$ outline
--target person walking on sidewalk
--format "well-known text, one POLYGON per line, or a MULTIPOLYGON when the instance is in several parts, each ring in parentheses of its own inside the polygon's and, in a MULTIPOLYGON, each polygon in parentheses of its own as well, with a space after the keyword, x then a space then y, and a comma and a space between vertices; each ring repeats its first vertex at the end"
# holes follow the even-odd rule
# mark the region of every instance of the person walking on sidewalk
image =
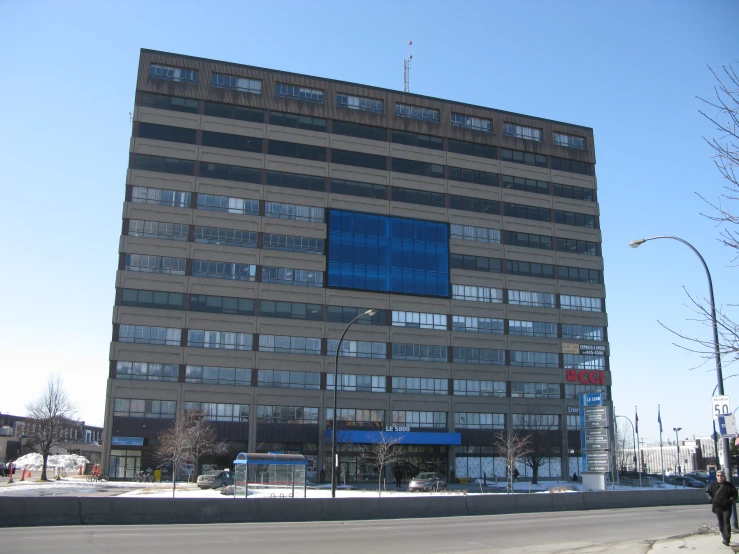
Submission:
POLYGON ((723 544, 728 546, 730 544, 731 532, 731 521, 732 507, 739 497, 737 490, 732 483, 727 480, 724 470, 718 470, 716 473, 716 481, 709 483, 705 491, 712 503, 712 511, 717 515, 718 524, 723 540, 723 544))

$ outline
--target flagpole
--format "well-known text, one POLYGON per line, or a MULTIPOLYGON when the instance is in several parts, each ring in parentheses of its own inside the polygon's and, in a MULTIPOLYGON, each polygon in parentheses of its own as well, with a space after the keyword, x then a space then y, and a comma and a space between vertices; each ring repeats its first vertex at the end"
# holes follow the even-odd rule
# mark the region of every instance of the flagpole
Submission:
POLYGON ((660 445, 661 465, 661 469, 663 481, 663 486, 665 483, 664 460, 663 452, 662 429, 661 414, 660 405, 658 405, 658 419, 660 430, 660 445))
POLYGON ((639 487, 642 488, 642 463, 640 451, 640 445, 638 423, 638 413, 636 405, 635 408, 635 415, 637 443, 637 460, 639 476, 639 487))

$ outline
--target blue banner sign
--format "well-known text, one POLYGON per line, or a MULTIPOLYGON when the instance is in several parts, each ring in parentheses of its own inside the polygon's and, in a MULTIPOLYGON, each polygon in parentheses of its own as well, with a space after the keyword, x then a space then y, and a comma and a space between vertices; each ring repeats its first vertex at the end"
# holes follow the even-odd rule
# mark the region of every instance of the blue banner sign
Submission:
POLYGON ((579 404, 581 407, 602 406, 604 402, 603 401, 603 392, 594 392, 592 393, 581 394, 579 400, 579 404))
POLYGON ((143 446, 144 441, 143 437, 127 437, 113 436, 111 444, 114 446, 143 446))
MULTIPOLYGON (((430 445, 461 445, 461 433, 407 432, 396 432, 364 431, 359 430, 353 431, 345 431, 339 430, 337 439, 339 443, 349 442, 357 444, 378 444, 384 442, 394 442, 395 444, 430 445)), ((329 430, 324 433, 327 440, 331 440, 333 431, 329 430)))

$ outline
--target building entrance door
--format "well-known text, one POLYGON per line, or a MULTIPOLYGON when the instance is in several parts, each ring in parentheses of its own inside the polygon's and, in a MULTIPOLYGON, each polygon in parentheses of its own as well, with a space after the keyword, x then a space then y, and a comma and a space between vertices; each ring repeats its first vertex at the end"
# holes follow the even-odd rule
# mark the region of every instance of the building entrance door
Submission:
POLYGON ((141 466, 141 451, 133 450, 111 450, 111 456, 109 470, 109 475, 111 479, 133 479, 136 472, 140 470, 141 466))

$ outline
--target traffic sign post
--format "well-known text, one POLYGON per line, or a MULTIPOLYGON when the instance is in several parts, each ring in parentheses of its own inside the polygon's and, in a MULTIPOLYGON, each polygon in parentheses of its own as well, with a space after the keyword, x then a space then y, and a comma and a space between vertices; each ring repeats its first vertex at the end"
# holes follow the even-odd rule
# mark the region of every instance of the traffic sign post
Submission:
POLYGON ((722 395, 718 396, 712 396, 712 414, 714 421, 718 422, 721 415, 731 415, 732 413, 730 399, 729 395, 722 395))
POLYGON ((728 438, 733 439, 737 434, 737 430, 735 417, 732 413, 731 415, 722 415, 718 416, 719 431, 721 438, 728 438))

